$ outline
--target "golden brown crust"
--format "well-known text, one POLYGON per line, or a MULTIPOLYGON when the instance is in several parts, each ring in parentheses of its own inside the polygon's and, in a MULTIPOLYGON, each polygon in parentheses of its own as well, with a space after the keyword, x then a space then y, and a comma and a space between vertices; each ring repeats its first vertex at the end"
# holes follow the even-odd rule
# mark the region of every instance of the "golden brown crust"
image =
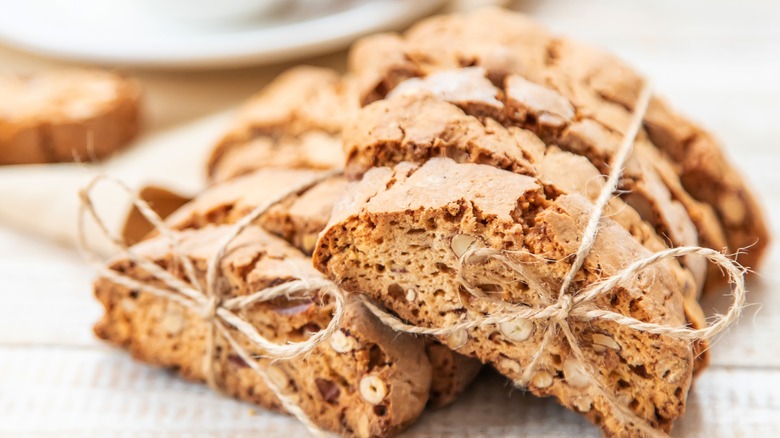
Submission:
POLYGON ((22 164, 70 161, 88 161, 105 158, 129 142, 139 132, 140 116, 140 89, 136 83, 107 72, 80 70, 64 70, 28 76, 0 76, 0 93, 3 97, 0 107, 0 164, 22 164))

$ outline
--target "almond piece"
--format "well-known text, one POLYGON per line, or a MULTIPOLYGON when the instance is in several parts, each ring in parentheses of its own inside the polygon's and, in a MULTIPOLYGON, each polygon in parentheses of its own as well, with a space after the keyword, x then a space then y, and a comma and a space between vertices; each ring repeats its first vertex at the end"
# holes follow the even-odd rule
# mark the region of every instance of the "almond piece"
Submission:
POLYGON ((374 405, 381 403, 387 394, 387 387, 384 381, 378 377, 373 375, 366 375, 361 380, 359 384, 359 391, 362 398, 367 402, 374 405))
POLYGON ((572 386, 578 388, 582 388, 588 385, 589 381, 589 377, 580 361, 574 358, 567 358, 563 365, 564 376, 567 383, 572 386))
POLYGON ((535 328, 534 324, 529 320, 520 318, 513 320, 504 322, 500 324, 500 331, 506 338, 514 342, 519 342, 524 341, 530 337, 535 328))
POLYGON ((451 243, 451 248, 456 257, 460 258, 477 240, 477 238, 469 235, 463 234, 458 234, 453 237, 451 243))

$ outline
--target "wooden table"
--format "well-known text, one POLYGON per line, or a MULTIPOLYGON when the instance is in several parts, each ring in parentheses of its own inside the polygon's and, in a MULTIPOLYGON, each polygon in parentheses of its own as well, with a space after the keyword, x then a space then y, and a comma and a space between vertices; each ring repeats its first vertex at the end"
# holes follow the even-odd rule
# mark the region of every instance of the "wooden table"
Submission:
MULTIPOLYGON (((124 353, 95 341, 89 328, 101 313, 91 296, 92 271, 76 252, 0 225, 0 436, 36 435, 103 436, 110 434, 154 436, 300 436, 304 429, 285 416, 260 411, 215 394, 203 386, 183 382, 167 372, 134 362, 124 353)), ((737 2, 727 0, 665 1, 643 2, 562 0, 525 1, 514 4, 559 31, 612 49, 655 80, 655 87, 686 113, 708 126, 724 141, 737 166, 747 174, 763 198, 774 230, 780 220, 780 3, 769 1, 737 2)), ((740 323, 713 346, 713 365, 696 383, 689 397, 687 414, 676 423, 674 436, 731 437, 778 436, 780 425, 780 290, 780 260, 774 246, 764 266, 750 283, 750 303, 740 323)), ((411 436, 599 436, 598 431, 579 416, 562 409, 550 400, 540 400, 510 388, 502 379, 486 373, 454 406, 427 413, 407 434, 411 436)), ((129 71, 144 82, 149 100, 149 130, 172 128, 196 117, 234 106, 287 65, 222 72, 184 73, 129 71)), ((60 64, 0 47, 0 69, 35 70, 60 64)), ((709 312, 726 309, 726 299, 709 295, 702 306, 709 312)), ((312 60, 317 64, 342 67, 343 52, 312 60)))

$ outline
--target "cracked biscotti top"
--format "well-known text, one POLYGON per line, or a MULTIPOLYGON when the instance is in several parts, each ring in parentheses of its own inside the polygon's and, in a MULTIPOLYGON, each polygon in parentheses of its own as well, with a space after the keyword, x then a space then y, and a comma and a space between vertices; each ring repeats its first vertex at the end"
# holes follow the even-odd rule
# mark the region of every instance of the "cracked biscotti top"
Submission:
MULTIPOLYGON (((616 139, 622 138, 644 81, 637 72, 610 54, 570 39, 554 35, 526 16, 496 9, 486 9, 469 14, 440 16, 422 21, 403 35, 383 34, 366 38, 355 44, 350 54, 350 68, 358 85, 360 100, 365 105, 385 98, 405 81, 465 67, 482 67, 489 82, 500 89, 499 102, 483 87, 455 87, 459 99, 467 89, 481 105, 463 104, 439 89, 433 93, 461 107, 472 116, 496 117, 502 124, 530 128, 545 141, 585 155, 606 175, 616 139), (513 100, 522 104, 512 106, 513 100)), ((656 187, 649 187, 646 192, 657 192, 657 187, 665 185, 671 199, 684 207, 699 232, 699 244, 720 250, 727 241, 729 251, 751 247, 739 260, 750 266, 757 265, 770 238, 762 212, 752 191, 732 165, 713 136, 673 111, 660 98, 654 98, 644 119, 645 134, 639 136, 634 158, 659 182, 643 181, 656 187)), ((678 244, 687 244, 673 235, 674 228, 658 229, 678 244)), ((666 222, 677 224, 681 216, 677 214, 666 222)), ((346 154, 351 157, 355 152, 347 145, 346 154)))
POLYGON ((0 164, 41 163, 78 160, 87 161, 106 157, 125 144, 138 133, 139 125, 139 108, 140 90, 136 83, 113 74, 96 70, 63 70, 24 76, 20 75, 0 75, 0 164))
MULTIPOLYGON (((498 313, 506 303, 534 306, 550 304, 579 244, 593 204, 582 195, 550 192, 535 178, 479 164, 460 164, 448 158, 433 158, 421 165, 405 162, 392 167, 373 168, 340 199, 313 255, 315 266, 347 290, 369 295, 411 324, 438 328, 498 313), (505 256, 524 267, 524 275, 513 272, 496 259, 482 259, 464 267, 464 277, 488 299, 467 293, 459 281, 458 264, 461 256, 472 245, 506 251, 505 256)), ((602 320, 573 321, 571 326, 600 385, 613 393, 620 406, 609 403, 583 374, 584 366, 575 359, 559 333, 544 352, 528 389, 539 396, 554 396, 564 405, 587 416, 608 434, 640 434, 641 428, 625 419, 624 410, 629 410, 655 428, 668 432, 674 419, 682 414, 693 374, 695 349, 689 342, 639 332, 602 320)), ((498 326, 482 326, 441 338, 442 342, 461 353, 480 358, 517 382, 545 335, 543 323, 520 320, 498 326)), ((639 275, 636 281, 597 299, 594 305, 642 320, 675 326, 686 325, 685 298, 671 265, 659 265, 639 275)), ((652 253, 615 221, 604 218, 594 248, 575 278, 576 290, 617 273, 632 262, 652 253)))

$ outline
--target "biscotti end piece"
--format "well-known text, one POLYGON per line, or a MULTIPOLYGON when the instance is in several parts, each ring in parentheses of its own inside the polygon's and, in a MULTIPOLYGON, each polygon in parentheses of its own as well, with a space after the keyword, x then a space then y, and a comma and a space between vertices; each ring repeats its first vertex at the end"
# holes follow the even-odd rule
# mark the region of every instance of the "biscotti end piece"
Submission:
MULTIPOLYGON (((341 329, 328 341, 320 345, 310 354, 290 360, 257 359, 274 383, 297 404, 318 427, 344 435, 365 437, 393 435, 417 418, 428 400, 431 370, 422 339, 392 331, 378 321, 359 303, 349 300, 341 329)), ((128 350, 139 360, 176 370, 185 378, 204 382, 204 363, 208 325, 198 311, 141 290, 129 289, 102 277, 95 284, 95 294, 105 308, 105 314, 94 330, 99 337, 128 350)), ((248 295, 264 288, 302 278, 319 278, 307 259, 291 246, 256 227, 249 227, 230 247, 221 263, 226 299, 248 295)), ((277 343, 300 342, 326 326, 332 317, 333 305, 328 296, 313 292, 254 304, 239 312, 241 318, 253 325, 261 335, 277 343)), ((282 410, 281 404, 262 380, 221 337, 217 336, 214 356, 215 378, 221 390, 237 398, 272 409, 282 410)), ((209 227, 181 232, 180 251, 193 261, 199 279, 203 281, 208 260, 230 227, 209 227)), ((159 236, 135 245, 134 251, 184 280, 183 275, 167 241, 159 236)), ((140 281, 161 286, 149 273, 124 258, 111 263, 111 269, 140 281)), ((232 335, 252 356, 263 354, 233 329, 229 328, 232 335)))
POLYGON ((291 69, 283 73, 242 107, 232 126, 213 149, 207 163, 207 171, 211 181, 220 181, 264 167, 283 167, 321 168, 341 167, 343 160, 340 150, 340 132, 350 115, 358 106, 354 82, 340 76, 334 70, 305 66, 291 69))
POLYGON ((24 76, 0 76, 0 93, 3 97, 0 103, 0 164, 25 164, 70 161, 88 161, 105 158, 128 143, 139 132, 140 116, 140 88, 136 83, 111 73, 94 70, 63 70, 24 76))
MULTIPOLYGON (((447 158, 434 158, 419 167, 408 163, 370 170, 338 205, 314 252, 315 266, 349 291, 368 294, 405 320, 425 327, 444 327, 494 314, 506 303, 542 306, 552 303, 590 215, 591 203, 579 195, 547 196, 535 179, 478 164, 458 164, 447 158), (480 299, 467 292, 458 281, 458 259, 472 245, 506 251, 506 256, 525 267, 522 276, 492 258, 466 266, 464 273, 467 282, 491 299, 480 299)), ((658 430, 669 431, 674 419, 682 414, 692 378, 694 359, 693 348, 688 342, 642 333, 601 320, 581 321, 569 319, 573 332, 601 386, 612 393, 624 409, 629 409, 658 430)), ((539 396, 555 396, 564 406, 583 414, 610 434, 640 434, 641 428, 625 422, 620 409, 606 401, 584 375, 585 365, 576 360, 559 334, 544 353, 528 389, 539 396)), ((518 382, 545 334, 545 324, 519 321, 499 327, 486 325, 440 338, 443 343, 460 353, 479 358, 518 382)), ((594 305, 643 320, 675 326, 686 324, 682 293, 672 273, 664 266, 657 266, 640 274, 638 280, 594 301, 594 305)), ((595 245, 575 280, 578 290, 618 272, 632 262, 652 254, 612 220, 604 219, 595 245)))
POLYGON ((258 169, 267 168, 308 169, 319 169, 323 170, 342 167, 344 161, 340 137, 320 131, 310 131, 294 137, 288 136, 277 137, 261 136, 243 143, 236 144, 224 151, 219 160, 212 165, 209 178, 212 183, 221 182, 244 175, 258 169))

